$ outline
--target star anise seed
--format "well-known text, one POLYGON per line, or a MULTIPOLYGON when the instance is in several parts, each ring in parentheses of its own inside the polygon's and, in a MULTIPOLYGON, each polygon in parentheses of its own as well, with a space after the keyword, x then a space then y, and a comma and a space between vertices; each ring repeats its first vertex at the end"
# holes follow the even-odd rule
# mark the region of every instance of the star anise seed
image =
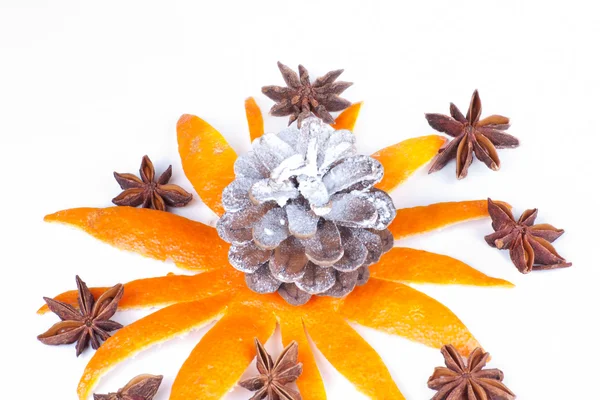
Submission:
POLYGON ((109 319, 116 313, 118 303, 124 294, 124 288, 122 284, 118 284, 106 291, 96 301, 85 283, 77 275, 78 298, 79 310, 70 305, 50 298, 44 297, 46 303, 51 311, 60 317, 61 321, 55 324, 46 332, 37 337, 41 342, 48 345, 54 345, 71 344, 76 342, 76 356, 80 355, 90 342, 94 350, 98 349, 103 341, 107 340, 110 336, 109 332, 122 328, 122 325, 109 319))
POLYGON ((466 118, 452 102, 450 106, 450 116, 439 114, 425 114, 427 120, 431 127, 454 138, 440 150, 429 171, 431 173, 438 171, 444 167, 451 159, 456 158, 456 175, 459 180, 467 176, 469 167, 473 160, 473 154, 489 168, 495 171, 500 168, 500 161, 496 149, 509 148, 516 148, 519 144, 518 139, 502 131, 510 127, 509 118, 495 114, 481 120, 481 101, 477 90, 474 90, 466 118))
POLYGON ((126 206, 147 208, 165 211, 167 206, 174 207, 182 207, 186 205, 191 201, 193 196, 178 185, 168 184, 172 174, 172 166, 169 166, 155 182, 155 170, 153 165, 148 156, 144 156, 141 163, 140 172, 141 179, 134 175, 129 173, 121 174, 114 171, 114 177, 124 191, 111 201, 118 206, 126 206))
POLYGON ((492 226, 495 232, 485 237, 486 242, 491 246, 500 249, 509 249, 511 260, 520 272, 525 274, 535 270, 543 270, 569 267, 573 265, 558 254, 554 247, 550 244, 563 234, 564 230, 556 228, 549 224, 534 224, 538 211, 537 209, 530 209, 525 211, 518 220, 515 220, 511 210, 501 203, 488 199, 488 210, 492 220, 492 226))
POLYGON ((275 116, 285 116, 290 115, 289 124, 297 120, 298 128, 302 121, 312 113, 325 122, 330 124, 335 121, 330 112, 341 111, 350 106, 351 102, 338 96, 353 83, 338 81, 334 81, 343 73, 343 69, 335 70, 330 72, 311 83, 308 72, 305 67, 299 65, 299 76, 290 68, 279 62, 278 66, 282 74, 287 87, 273 86, 264 86, 261 92, 277 103, 271 108, 270 113, 275 116))
POLYGON ((445 345, 441 350, 445 360, 446 367, 436 367, 433 374, 428 381, 428 388, 438 391, 432 400, 512 400, 516 398, 515 394, 502 383, 504 376, 501 370, 495 369, 483 369, 489 357, 489 353, 484 353, 482 349, 476 348, 470 355, 466 363, 456 349, 451 345, 445 345))
POLYGON ((93 396, 94 400, 152 400, 156 394, 162 382, 163 376, 156 376, 148 374, 144 374, 135 377, 131 380, 122 388, 116 392, 105 394, 94 394, 93 396))
POLYGON ((240 386, 248 390, 256 392, 250 400, 301 400, 300 393, 286 385, 297 380, 302 372, 302 364, 298 362, 298 344, 294 341, 288 345, 274 362, 258 339, 255 339, 257 354, 257 368, 259 372, 258 376, 239 382, 240 386))

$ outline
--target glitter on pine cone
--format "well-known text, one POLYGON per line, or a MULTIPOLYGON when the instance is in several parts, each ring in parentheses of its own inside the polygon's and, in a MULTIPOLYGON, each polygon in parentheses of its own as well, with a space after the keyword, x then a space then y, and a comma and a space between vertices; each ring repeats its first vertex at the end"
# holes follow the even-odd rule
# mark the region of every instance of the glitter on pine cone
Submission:
POLYGON ((393 247, 393 238, 387 227, 395 217, 396 209, 388 194, 373 187, 383 176, 383 166, 374 158, 357 154, 354 135, 348 130, 336 130, 316 117, 304 119, 300 129, 293 125, 277 134, 265 134, 253 142, 251 151, 237 159, 234 166, 236 179, 223 190, 222 203, 226 211, 217 224, 217 230, 222 239, 230 243, 229 260, 233 267, 245 273, 248 287, 258 293, 272 293, 277 291, 288 303, 295 305, 305 304, 313 295, 344 297, 357 286, 366 283, 369 277, 369 267, 393 247))

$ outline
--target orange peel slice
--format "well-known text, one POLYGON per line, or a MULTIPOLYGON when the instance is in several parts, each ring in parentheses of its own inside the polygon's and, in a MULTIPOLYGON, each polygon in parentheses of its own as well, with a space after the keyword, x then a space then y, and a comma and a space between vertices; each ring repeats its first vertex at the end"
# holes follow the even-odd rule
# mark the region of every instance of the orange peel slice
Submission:
POLYGON ((352 296, 347 296, 340 310, 343 316, 361 325, 407 338, 434 348, 440 348, 446 344, 452 344, 465 356, 480 345, 459 318, 446 307, 434 299, 406 285, 372 278, 366 285, 357 288, 353 291, 352 296))
POLYGON ((340 113, 331 126, 338 131, 343 129, 353 131, 359 114, 362 106, 362 102, 353 103, 353 104, 340 113))
POLYGON ((205 325, 218 317, 224 312, 227 304, 230 300, 230 296, 222 295, 199 301, 175 304, 167 307, 145 317, 119 330, 98 349, 87 365, 78 386, 79 400, 86 400, 101 377, 117 364, 151 346, 205 325))
POLYGON ((246 116, 248 124, 250 136, 251 142, 264 134, 264 123, 262 113, 254 98, 250 97, 245 100, 245 106, 246 116))
POLYGON ((458 223, 488 217, 487 200, 476 200, 474 201, 450 202, 437 203, 425 206, 421 206, 410 208, 398 209, 395 219, 388 228, 392 233, 396 240, 403 237, 419 234, 438 229, 458 223))
MULTIPOLYGON (((124 294, 119 303, 118 307, 120 311, 126 309, 155 307, 184 302, 196 301, 211 297, 226 292, 240 290, 245 287, 242 274, 230 268, 226 268, 191 276, 174 275, 136 280, 124 284, 124 294)), ((74 290, 57 295, 54 299, 78 308, 78 292, 74 290)), ((109 288, 91 288, 92 293, 96 299, 109 288)), ((45 305, 38 310, 39 315, 49 311, 49 306, 45 305)))
POLYGON ((214 128, 199 117, 187 114, 183 114, 177 124, 177 133, 180 156, 185 174, 204 203, 218 215, 222 215, 224 211, 221 202, 221 196, 223 189, 235 179, 233 166, 237 156, 235 152, 229 145, 223 136, 214 128))
POLYGON ((401 142, 385 148, 373 154, 372 157, 381 162, 384 168, 384 176, 381 182, 376 185, 376 187, 387 192, 390 192, 407 179, 411 175, 426 164, 437 155, 439 148, 446 142, 446 138, 436 135, 425 136, 407 139, 401 142))
POLYGON ((374 399, 405 399, 394 382, 387 368, 375 350, 346 322, 330 310, 326 312, 305 314, 303 318, 308 333, 313 341, 329 362, 361 392, 374 399), (320 314, 320 319, 316 316, 320 314))
POLYGON ((370 267, 371 277, 390 281, 399 282, 434 284, 456 284, 478 286, 488 286, 513 287, 513 284, 505 280, 491 277, 471 267, 463 262, 448 256, 410 248, 395 247, 385 254, 381 258, 376 264, 370 267))
POLYGON ((224 316, 199 342, 181 368, 173 384, 170 400, 211 399, 221 399, 239 380, 243 373, 256 355, 256 349, 254 343, 254 337, 264 343, 273 333, 276 326, 276 321, 274 313, 264 310, 259 303, 254 305, 248 304, 239 304, 231 307, 224 316))
POLYGON ((77 208, 60 211, 46 216, 44 221, 51 222, 58 222, 74 226, 81 229, 100 240, 120 249, 136 252, 145 256, 164 261, 170 259, 178 266, 183 268, 206 271, 230 265, 227 257, 228 245, 220 239, 215 229, 207 225, 184 218, 173 214, 155 210, 126 207, 110 207, 108 208, 77 208))
POLYGON ((303 365, 303 372, 296 381, 298 387, 304 399, 319 400, 326 400, 327 398, 324 383, 311 349, 301 317, 288 315, 284 318, 280 318, 279 322, 284 346, 295 340, 298 344, 299 360, 303 365))

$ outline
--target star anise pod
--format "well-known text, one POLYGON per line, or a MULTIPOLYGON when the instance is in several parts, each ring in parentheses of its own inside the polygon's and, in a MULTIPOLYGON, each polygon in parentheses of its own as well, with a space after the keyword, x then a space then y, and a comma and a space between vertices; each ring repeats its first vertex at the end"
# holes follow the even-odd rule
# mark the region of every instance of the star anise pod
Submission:
POLYGON ((485 237, 486 242, 491 246, 500 249, 509 249, 511 259, 519 271, 525 274, 535 270, 543 270, 567 267, 572 265, 559 255, 555 249, 550 243, 554 241, 563 234, 564 230, 556 228, 549 224, 534 224, 538 211, 537 209, 530 209, 525 211, 518 220, 514 219, 511 210, 501 203, 488 199, 488 210, 492 220, 492 226, 495 232, 485 237))
POLYGON ((109 319, 116 313, 118 303, 124 294, 124 288, 122 284, 117 284, 105 292, 96 300, 84 282, 76 275, 76 281, 78 289, 78 296, 79 310, 70 305, 50 298, 44 297, 46 303, 51 311, 60 317, 61 321, 55 324, 46 332, 37 337, 41 342, 48 345, 57 345, 77 343, 76 348, 76 355, 79 356, 91 341, 92 348, 96 350, 100 347, 102 341, 107 340, 110 336, 109 332, 122 328, 122 325, 109 319))
POLYGON ((121 174, 114 171, 114 177, 124 191, 111 201, 118 206, 127 206, 148 208, 165 211, 167 206, 174 207, 182 207, 186 205, 191 201, 193 196, 178 185, 168 183, 172 175, 172 166, 169 166, 155 182, 155 170, 153 165, 148 156, 144 156, 141 163, 140 172, 141 179, 134 175, 129 173, 121 174))
POLYGON ((93 396, 94 400, 152 400, 156 394, 162 382, 163 376, 157 376, 146 374, 140 375, 134 378, 123 387, 116 392, 105 394, 94 394, 93 396))
POLYGON ((351 105, 350 101, 340 98, 340 94, 353 84, 352 83, 335 80, 343 73, 343 69, 332 71, 317 79, 311 84, 308 72, 302 65, 298 65, 299 76, 290 68, 279 62, 278 66, 282 74, 287 87, 273 86, 263 86, 262 92, 277 103, 271 108, 270 113, 275 116, 285 116, 290 115, 289 124, 297 120, 299 129, 303 120, 312 113, 330 125, 335 120, 330 113, 344 110, 351 105))
POLYGON ((433 374, 428 381, 428 388, 438 391, 432 400, 512 400, 516 398, 515 394, 502 383, 504 377, 503 372, 497 369, 483 369, 489 357, 489 353, 484 353, 482 349, 476 348, 470 355, 466 364, 456 349, 451 345, 445 345, 441 350, 445 360, 446 367, 436 367, 433 374))
POLYGON ((452 159, 456 158, 456 174, 458 179, 465 178, 473 159, 473 151, 477 158, 494 171, 500 169, 500 161, 496 149, 513 148, 519 145, 518 139, 502 131, 510 127, 509 118, 499 115, 493 115, 480 120, 482 107, 478 91, 474 90, 466 118, 453 103, 449 104, 451 117, 440 114, 425 114, 427 120, 431 127, 455 138, 441 148, 428 173, 436 172, 441 169, 452 159))
POLYGON ((258 339, 255 339, 257 354, 257 368, 259 372, 259 376, 239 382, 240 386, 248 390, 256 392, 250 400, 259 400, 263 399, 272 400, 297 400, 301 399, 300 394, 295 390, 285 385, 296 381, 302 372, 302 364, 298 362, 298 344, 294 341, 288 345, 274 362, 258 339))

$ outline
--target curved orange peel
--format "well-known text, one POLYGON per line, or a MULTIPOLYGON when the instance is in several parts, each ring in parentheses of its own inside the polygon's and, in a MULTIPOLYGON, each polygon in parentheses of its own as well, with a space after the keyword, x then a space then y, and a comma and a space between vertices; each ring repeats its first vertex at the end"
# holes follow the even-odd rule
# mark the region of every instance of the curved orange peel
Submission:
POLYGON ((388 228, 392 233, 396 240, 403 237, 419 234, 434 230, 440 229, 447 226, 462 222, 488 217, 487 200, 476 200, 474 201, 450 202, 437 203, 426 206, 421 206, 410 208, 398 209, 395 219, 388 228))
POLYGON ((358 333, 343 320, 329 310, 319 316, 311 313, 303 318, 309 335, 328 361, 360 391, 373 399, 384 399, 388 400, 397 399, 401 400, 405 399, 394 382, 387 368, 378 354, 358 333))
POLYGON ((331 126, 337 130, 347 129, 346 130, 354 131, 355 124, 357 120, 360 110, 362 106, 362 102, 353 103, 353 104, 340 113, 331 126))
MULTIPOLYGON (((373 398, 404 399, 378 354, 343 318, 369 327, 408 338, 435 348, 451 343, 466 357, 478 344, 459 318, 443 305, 422 293, 398 282, 431 283, 455 283, 485 286, 512 286, 509 282, 489 277, 459 261, 445 256, 412 249, 394 249, 372 268, 372 279, 344 299, 314 298, 302 307, 289 306, 277 294, 257 295, 246 288, 242 274, 228 267, 227 245, 219 238, 214 228, 168 213, 125 207, 81 208, 61 211, 47 216, 45 220, 73 225, 116 247, 161 260, 171 259, 180 267, 209 271, 195 276, 170 276, 133 281, 127 284, 120 308, 157 306, 174 303, 121 329, 96 352, 86 367, 78 388, 79 399, 86 399, 101 376, 118 363, 152 345, 170 339, 225 315, 200 341, 180 370, 173 386, 171 400, 219 399, 236 383, 255 355, 254 336, 264 343, 271 335, 279 318, 284 341, 297 340, 305 372, 298 381, 298 386, 306 398, 326 400, 325 388, 309 344, 308 334, 329 361, 362 392, 373 398)), ((221 191, 234 179, 233 165, 237 156, 218 131, 198 117, 183 114, 177 125, 179 149, 185 173, 204 202, 218 214, 222 214, 221 191)), ((421 233, 463 221, 487 216, 487 202, 469 201, 400 209, 390 228, 395 238, 421 233)), ((433 157, 446 139, 434 135, 406 140, 373 154, 386 167, 386 175, 378 187, 389 192, 433 157)), ((253 98, 246 99, 246 110, 251 138, 259 137, 264 131, 262 115, 253 98)), ((362 103, 357 102, 340 114, 332 127, 353 130, 362 103)), ((75 291, 56 296, 59 300, 76 305, 75 291)), ((105 288, 96 288, 91 292, 97 297, 105 288)))
POLYGON ((387 192, 390 192, 407 179, 411 175, 426 164, 437 155, 439 148, 446 142, 446 138, 436 135, 425 136, 408 139, 380 150, 371 156, 380 161, 384 168, 384 176, 381 182, 376 185, 376 187, 387 192))
POLYGON ((196 116, 185 114, 177 122, 177 133, 179 148, 179 152, 185 174, 204 203, 218 215, 223 214, 224 210, 221 203, 221 196, 223 189, 235 179, 233 166, 237 156, 235 152, 220 133, 205 121, 196 116))
POLYGON ((170 259, 178 266, 182 268, 207 271, 228 266, 228 245, 220 239, 215 229, 207 225, 173 214, 155 210, 127 207, 111 207, 107 208, 78 208, 65 210, 45 216, 45 222, 58 222, 74 226, 83 230, 100 240, 120 249, 136 252, 145 256, 164 261, 170 259))
MULTIPOLYGON (((124 285, 124 294, 118 305, 118 310, 164 306, 176 303, 196 301, 217 295, 224 292, 229 292, 244 289, 245 285, 242 274, 230 268, 221 269, 191 276, 179 275, 173 275, 135 280, 124 285)), ((78 292, 74 290, 57 295, 54 299, 78 308, 78 292)), ((96 299, 109 288, 91 288, 92 293, 96 299)), ((49 306, 45 305, 38 310, 39 315, 49 311, 49 306)))
POLYGON ((479 286, 490 286, 513 287, 512 283, 501 279, 490 277, 483 273, 458 260, 448 256, 410 248, 395 247, 385 254, 381 258, 376 264, 370 267, 370 277, 397 282, 436 284, 455 284, 479 286))
POLYGON ((250 97, 245 100, 245 108, 251 142, 264 134, 264 125, 262 113, 255 100, 253 97, 250 97))
POLYGON ((480 346, 474 337, 456 315, 446 307, 434 299, 404 284, 385 281, 373 278, 366 285, 356 288, 351 295, 346 298, 340 310, 343 316, 361 325, 401 336, 434 348, 440 348, 446 344, 453 344, 463 356, 468 356, 471 351, 480 346))
POLYGON ((200 327, 216 319, 224 310, 230 300, 230 296, 222 295, 195 302, 181 303, 169 306, 147 316, 119 330, 98 349, 87 365, 78 386, 79 400, 86 400, 101 377, 117 364, 151 346, 200 327))
POLYGON ((327 398, 324 383, 311 349, 301 317, 291 315, 278 320, 280 327, 284 346, 293 341, 298 342, 299 360, 303 365, 303 372, 296 381, 298 387, 304 399, 319 400, 326 400, 327 398))
POLYGON ((254 305, 240 304, 231 306, 224 316, 199 342, 181 368, 173 384, 170 400, 213 399, 221 399, 239 380, 243 373, 256 355, 254 337, 264 343, 274 332, 276 325, 275 317, 272 312, 264 310, 260 304, 254 305))

